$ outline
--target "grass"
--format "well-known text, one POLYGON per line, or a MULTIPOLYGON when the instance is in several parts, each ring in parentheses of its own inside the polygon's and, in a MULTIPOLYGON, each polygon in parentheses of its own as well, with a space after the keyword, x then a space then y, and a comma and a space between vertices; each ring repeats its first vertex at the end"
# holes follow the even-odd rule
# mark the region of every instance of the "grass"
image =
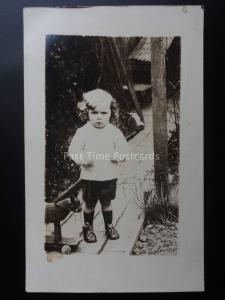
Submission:
POLYGON ((145 224, 154 223, 159 224, 157 223, 167 226, 168 221, 178 222, 179 215, 178 202, 178 185, 169 188, 169 194, 168 199, 164 199, 163 197, 159 197, 156 192, 156 190, 154 187, 151 191, 144 192, 144 206, 145 220, 145 224))

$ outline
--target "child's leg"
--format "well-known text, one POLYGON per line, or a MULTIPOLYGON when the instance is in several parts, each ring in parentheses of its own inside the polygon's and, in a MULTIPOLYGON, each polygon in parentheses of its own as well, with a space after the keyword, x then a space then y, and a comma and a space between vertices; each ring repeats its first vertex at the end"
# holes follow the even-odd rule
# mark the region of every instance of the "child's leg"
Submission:
POLYGON ((87 205, 87 202, 85 205, 84 213, 83 211, 84 217, 84 224, 83 228, 84 240, 89 243, 95 243, 97 240, 97 238, 94 232, 93 226, 94 214, 94 207, 91 207, 87 205))
POLYGON ((111 204, 111 200, 115 199, 116 193, 116 187, 117 179, 112 179, 114 180, 110 180, 102 182, 99 188, 99 195, 100 201, 102 208, 102 212, 104 220, 105 226, 106 234, 109 239, 118 239, 119 235, 115 228, 114 228, 112 224, 113 220, 113 213, 111 204))
POLYGON ((93 228, 93 224, 95 208, 97 202, 97 198, 96 196, 94 183, 90 181, 84 181, 82 190, 83 198, 83 199, 85 203, 85 207, 83 212, 84 220, 83 232, 84 234, 84 240, 89 243, 93 243, 97 241, 97 238, 94 232, 93 228))
POLYGON ((102 200, 101 203, 103 217, 105 225, 111 225, 113 220, 113 213, 112 209, 111 200, 102 200))
POLYGON ((97 198, 95 182, 88 180, 83 180, 82 189, 82 194, 85 205, 84 212, 83 210, 84 217, 84 221, 85 225, 93 226, 94 213, 96 204, 97 202, 97 198))
POLYGON ((102 200, 101 202, 103 218, 104 220, 106 233, 107 237, 112 240, 120 238, 119 237, 119 235, 117 231, 112 224, 113 220, 113 212, 111 204, 111 200, 102 200))
POLYGON ((95 207, 91 207, 86 203, 85 202, 85 207, 83 213, 84 217, 84 221, 85 225, 89 226, 93 226, 93 222, 94 218, 95 207))

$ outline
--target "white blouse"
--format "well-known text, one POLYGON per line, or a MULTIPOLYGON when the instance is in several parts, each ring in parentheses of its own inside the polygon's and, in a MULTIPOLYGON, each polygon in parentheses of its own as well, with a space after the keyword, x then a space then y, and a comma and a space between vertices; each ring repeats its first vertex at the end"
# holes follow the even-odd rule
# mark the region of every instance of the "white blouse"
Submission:
POLYGON ((96 128, 89 123, 91 122, 87 122, 83 127, 77 129, 76 133, 71 142, 68 153, 72 159, 77 163, 75 164, 81 165, 81 172, 80 179, 103 181, 118 178, 120 165, 126 158, 126 155, 129 155, 129 149, 128 144, 122 132, 115 126, 109 123, 103 128, 96 128), (82 165, 86 157, 93 161, 93 164, 88 166, 82 165), (112 162, 112 158, 114 159, 112 162))

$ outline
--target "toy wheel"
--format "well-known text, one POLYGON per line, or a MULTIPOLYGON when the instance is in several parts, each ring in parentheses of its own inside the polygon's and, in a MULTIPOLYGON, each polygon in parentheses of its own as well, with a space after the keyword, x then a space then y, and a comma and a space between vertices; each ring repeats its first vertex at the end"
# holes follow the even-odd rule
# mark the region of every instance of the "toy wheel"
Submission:
POLYGON ((61 253, 64 254, 70 254, 71 252, 71 247, 68 245, 64 245, 61 249, 61 253))

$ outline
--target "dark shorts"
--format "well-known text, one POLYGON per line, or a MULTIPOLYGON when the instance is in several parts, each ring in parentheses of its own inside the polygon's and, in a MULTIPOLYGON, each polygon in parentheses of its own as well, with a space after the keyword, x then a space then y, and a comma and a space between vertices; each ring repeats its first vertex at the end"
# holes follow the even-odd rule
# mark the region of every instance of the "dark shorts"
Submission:
POLYGON ((90 207, 95 207, 96 204, 98 200, 103 204, 107 204, 109 201, 114 199, 116 195, 116 189, 117 179, 111 179, 113 180, 101 181, 83 180, 82 187, 82 193, 84 202, 90 207))

